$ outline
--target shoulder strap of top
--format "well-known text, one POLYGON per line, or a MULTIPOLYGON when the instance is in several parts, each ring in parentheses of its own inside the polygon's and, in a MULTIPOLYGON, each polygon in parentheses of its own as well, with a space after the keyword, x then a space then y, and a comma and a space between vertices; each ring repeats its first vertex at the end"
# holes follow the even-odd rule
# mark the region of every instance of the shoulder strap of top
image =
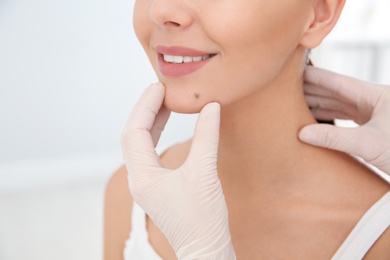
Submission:
POLYGON ((133 204, 132 217, 131 221, 132 225, 128 240, 126 241, 125 246, 123 252, 123 256, 125 260, 135 259, 140 260, 163 260, 154 250, 154 249, 149 242, 148 234, 146 224, 146 214, 142 208, 138 204, 134 202, 133 204))
POLYGON ((332 260, 345 259, 362 259, 376 241, 386 230, 390 224, 390 192, 388 192, 377 202, 369 209, 361 219, 336 253, 332 258, 332 260))

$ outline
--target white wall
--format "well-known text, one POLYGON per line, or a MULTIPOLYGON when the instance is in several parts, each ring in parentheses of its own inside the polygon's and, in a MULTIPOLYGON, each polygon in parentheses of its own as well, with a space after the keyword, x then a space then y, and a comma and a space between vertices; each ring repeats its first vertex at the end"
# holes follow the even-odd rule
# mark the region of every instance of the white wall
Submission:
MULTIPOLYGON (((121 160, 119 140, 122 129, 135 102, 144 88, 156 79, 143 51, 134 35, 132 25, 132 1, 116 0, 109 1, 95 0, 39 0, 35 1, 19 0, 3 0, 0 4, 0 180, 1 186, 12 185, 20 182, 20 174, 31 181, 38 179, 64 179, 58 174, 53 176, 52 172, 55 168, 47 172, 52 176, 47 176, 43 173, 33 176, 25 170, 27 165, 33 172, 46 163, 53 165, 57 162, 57 167, 73 169, 69 164, 74 161, 89 161, 106 156, 113 159, 112 163, 119 165, 121 160)), ((194 117, 173 116, 162 140, 162 144, 172 142, 174 138, 183 139, 191 135, 194 117)), ((95 167, 99 168, 101 160, 97 159, 95 167)))
POLYGON ((390 1, 386 0, 354 0, 352 1, 346 1, 345 7, 338 23, 335 28, 325 40, 320 47, 313 51, 314 62, 318 65, 335 71, 363 79, 389 85, 390 83, 390 30, 387 28, 390 23, 390 1))
MULTIPOLYGON (((119 140, 122 129, 132 108, 143 89, 156 80, 153 72, 133 33, 132 24, 132 1, 116 0, 105 1, 99 0, 0 0, 0 260, 38 259, 43 260, 68 260, 101 259, 103 238, 103 197, 106 180, 121 163, 121 157, 119 140)), ((193 126, 194 116, 173 116, 161 141, 161 147, 171 142, 189 137, 193 126)))

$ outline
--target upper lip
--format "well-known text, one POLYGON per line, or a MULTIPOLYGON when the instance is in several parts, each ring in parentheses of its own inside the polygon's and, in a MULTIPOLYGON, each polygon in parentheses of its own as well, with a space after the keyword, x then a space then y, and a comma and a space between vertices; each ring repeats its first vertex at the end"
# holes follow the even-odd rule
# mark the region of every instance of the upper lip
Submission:
POLYGON ((204 51, 198 50, 192 48, 176 46, 156 46, 155 49, 158 53, 165 55, 180 56, 189 56, 194 57, 207 55, 209 54, 213 54, 204 51))

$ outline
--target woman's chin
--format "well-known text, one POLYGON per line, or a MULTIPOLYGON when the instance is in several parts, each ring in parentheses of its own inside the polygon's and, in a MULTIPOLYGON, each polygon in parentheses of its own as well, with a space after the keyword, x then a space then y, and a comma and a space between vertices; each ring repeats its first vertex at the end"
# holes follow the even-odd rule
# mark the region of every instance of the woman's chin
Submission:
POLYGON ((163 82, 165 86, 165 93, 164 104, 169 110, 177 113, 190 114, 199 113, 205 105, 211 102, 215 101, 215 96, 204 88, 200 88, 198 84, 179 84, 163 82))
POLYGON ((171 111, 176 113, 187 114, 192 114, 199 113, 205 104, 204 105, 199 102, 197 103, 193 102, 189 102, 184 99, 179 100, 167 98, 167 95, 164 100, 164 106, 166 107, 171 111))

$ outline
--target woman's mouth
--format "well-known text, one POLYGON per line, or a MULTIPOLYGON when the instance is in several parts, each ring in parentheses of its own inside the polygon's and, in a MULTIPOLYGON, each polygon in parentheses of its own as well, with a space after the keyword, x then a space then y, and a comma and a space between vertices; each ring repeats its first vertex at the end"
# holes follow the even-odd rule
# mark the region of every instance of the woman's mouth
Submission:
POLYGON ((156 49, 158 56, 159 71, 165 76, 170 77, 180 77, 185 75, 190 74, 198 70, 208 63, 212 57, 213 57, 217 54, 210 54, 200 51, 193 49, 182 47, 168 47, 158 46, 154 49, 156 49))
POLYGON ((197 62, 204 60, 206 60, 214 56, 213 54, 209 54, 200 56, 193 56, 195 57, 187 56, 179 56, 169 55, 163 54, 163 58, 165 62, 176 64, 186 63, 197 62))

